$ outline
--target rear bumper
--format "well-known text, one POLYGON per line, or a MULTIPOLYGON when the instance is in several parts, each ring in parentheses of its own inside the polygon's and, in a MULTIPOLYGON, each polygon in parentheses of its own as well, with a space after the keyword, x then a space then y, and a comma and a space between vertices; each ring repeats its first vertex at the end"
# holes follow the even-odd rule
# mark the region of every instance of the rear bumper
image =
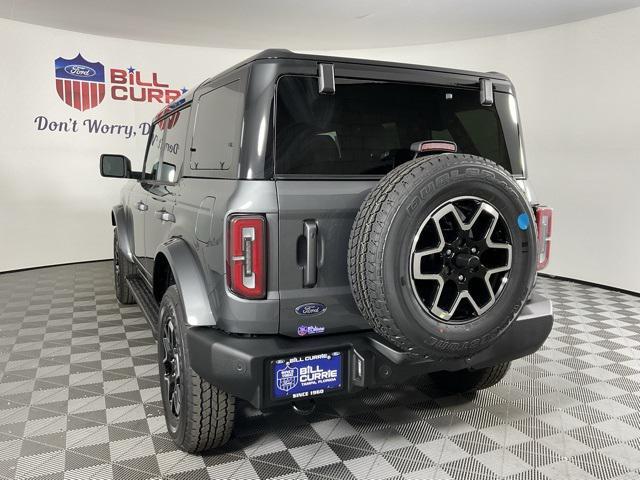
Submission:
POLYGON ((193 327, 188 330, 189 352, 192 366, 199 375, 211 383, 261 409, 292 401, 288 400, 273 400, 270 394, 271 388, 270 367, 272 359, 337 351, 346 352, 345 358, 343 390, 326 394, 322 396, 351 394, 365 388, 379 385, 403 383, 415 376, 433 371, 448 370, 452 371, 468 368, 481 368, 513 360, 533 353, 542 345, 550 333, 553 322, 553 313, 551 301, 538 295, 532 295, 519 317, 492 346, 468 358, 440 360, 425 359, 402 352, 371 331, 296 339, 274 335, 270 336, 246 337, 232 335, 207 327, 193 327))

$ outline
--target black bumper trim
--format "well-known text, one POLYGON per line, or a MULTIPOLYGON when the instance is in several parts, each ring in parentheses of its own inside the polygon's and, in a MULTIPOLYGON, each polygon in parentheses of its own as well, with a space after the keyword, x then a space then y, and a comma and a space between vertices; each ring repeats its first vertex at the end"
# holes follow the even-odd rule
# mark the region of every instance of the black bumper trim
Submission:
POLYGON ((552 304, 548 299, 533 294, 518 318, 493 345, 469 358, 438 360, 415 356, 399 350, 385 341, 374 332, 368 331, 296 339, 274 335, 249 337, 233 335, 208 327, 193 327, 188 330, 188 347, 192 367, 203 378, 227 392, 249 402, 254 406, 261 409, 278 404, 270 399, 270 380, 267 369, 270 359, 340 350, 347 352, 347 362, 344 381, 345 389, 338 394, 353 393, 363 388, 379 385, 402 383, 418 375, 434 371, 445 370, 453 371, 468 368, 481 368, 513 360, 533 353, 542 345, 550 333, 553 322, 552 304))

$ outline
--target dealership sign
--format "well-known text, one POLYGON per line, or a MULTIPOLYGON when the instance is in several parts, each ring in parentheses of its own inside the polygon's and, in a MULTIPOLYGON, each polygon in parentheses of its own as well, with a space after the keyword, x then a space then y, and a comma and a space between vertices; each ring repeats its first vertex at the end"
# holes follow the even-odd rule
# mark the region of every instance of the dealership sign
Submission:
POLYGON ((170 88, 169 84, 160 82, 157 73, 146 74, 131 66, 125 69, 113 68, 106 69, 101 62, 89 62, 79 53, 74 59, 57 58, 54 62, 55 66, 56 89, 60 99, 70 106, 81 111, 97 107, 108 95, 112 100, 121 101, 170 103, 178 98, 182 93, 186 92, 186 88, 178 89, 170 88))
POLYGON ((105 96, 105 86, 104 67, 100 62, 93 63, 86 61, 79 53, 76 58, 72 59, 56 58, 55 63, 56 89, 59 97, 67 104, 72 107, 82 111, 95 107, 101 103, 105 96))
MULTIPOLYGON (((162 82, 158 73, 145 71, 130 66, 126 68, 108 68, 99 61, 93 62, 86 59, 79 53, 73 58, 58 57, 54 60, 55 72, 55 86, 58 97, 67 105, 81 112, 96 108, 106 102, 136 102, 140 105, 145 104, 160 104, 158 110, 166 112, 162 107, 172 103, 188 90, 184 87, 180 88, 172 88, 169 83, 162 82)), ((74 134, 78 133, 117 136, 129 140, 139 135, 146 136, 150 130, 150 122, 132 123, 126 121, 110 122, 94 115, 81 119, 72 117, 62 118, 52 118, 44 113, 34 116, 33 122, 37 131, 66 134, 74 134)), ((177 119, 177 114, 162 121, 161 128, 171 128, 177 119)), ((96 113, 102 110, 97 108, 96 113)))

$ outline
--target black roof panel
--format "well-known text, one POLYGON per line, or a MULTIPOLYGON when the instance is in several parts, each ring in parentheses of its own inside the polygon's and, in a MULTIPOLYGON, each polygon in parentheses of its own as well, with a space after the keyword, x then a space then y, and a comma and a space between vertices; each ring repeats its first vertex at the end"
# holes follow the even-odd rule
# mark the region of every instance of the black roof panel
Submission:
POLYGON ((266 49, 244 60, 197 85, 182 96, 176 101, 188 101, 192 99, 193 93, 197 90, 198 86, 257 61, 272 60, 276 60, 280 59, 287 60, 313 61, 331 63, 355 64, 379 67, 399 68, 465 75, 476 77, 490 78, 503 81, 510 82, 507 76, 496 72, 481 72, 447 68, 412 64, 364 59, 307 54, 296 53, 286 49, 266 49))
POLYGON ((495 72, 481 72, 430 66, 364 59, 344 57, 327 56, 321 55, 296 53, 286 49, 266 49, 250 57, 225 71, 226 72, 234 70, 255 61, 273 59, 282 59, 314 61, 333 63, 348 63, 396 68, 404 68, 416 70, 423 70, 491 78, 502 80, 509 81, 508 77, 502 74, 495 72))

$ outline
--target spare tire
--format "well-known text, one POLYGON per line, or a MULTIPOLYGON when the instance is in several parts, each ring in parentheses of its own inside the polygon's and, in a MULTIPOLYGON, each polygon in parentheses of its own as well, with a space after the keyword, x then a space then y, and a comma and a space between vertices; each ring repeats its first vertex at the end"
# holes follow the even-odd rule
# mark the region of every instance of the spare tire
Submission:
POLYGON ((413 160, 394 169, 370 192, 356 216, 349 243, 349 273, 352 290, 358 308, 376 332, 403 350, 435 358, 458 358, 467 357, 491 345, 517 317, 532 290, 536 269, 536 241, 531 206, 510 174, 492 161, 477 156, 458 154, 442 154, 413 160))

